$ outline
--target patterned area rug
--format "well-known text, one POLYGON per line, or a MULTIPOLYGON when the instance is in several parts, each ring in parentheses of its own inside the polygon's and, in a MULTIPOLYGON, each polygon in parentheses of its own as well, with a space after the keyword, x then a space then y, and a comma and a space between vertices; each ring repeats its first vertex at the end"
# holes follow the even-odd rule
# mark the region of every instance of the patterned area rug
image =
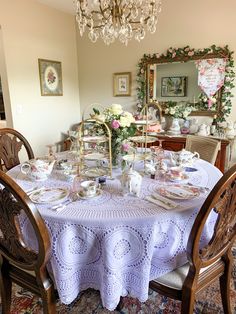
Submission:
MULTIPOLYGON (((76 313, 91 314, 119 314, 168 314, 170 313, 175 314, 180 313, 181 303, 159 295, 153 291, 149 290, 149 298, 145 303, 141 303, 136 299, 128 297, 124 297, 121 311, 109 311, 103 308, 100 298, 99 292, 91 289, 89 289, 80 294, 78 298, 74 302, 68 306, 63 305, 58 300, 57 305, 57 314, 63 314, 68 313, 72 314, 76 313)), ((11 314, 43 314, 41 300, 37 297, 15 285, 14 286, 13 298, 12 305, 11 314)), ((203 314, 218 314, 223 313, 218 281, 216 283, 197 296, 194 312, 196 314, 202 313, 203 314)), ((232 273, 231 288, 231 297, 232 313, 236 314, 236 248, 234 248, 233 253, 235 262, 232 273)))

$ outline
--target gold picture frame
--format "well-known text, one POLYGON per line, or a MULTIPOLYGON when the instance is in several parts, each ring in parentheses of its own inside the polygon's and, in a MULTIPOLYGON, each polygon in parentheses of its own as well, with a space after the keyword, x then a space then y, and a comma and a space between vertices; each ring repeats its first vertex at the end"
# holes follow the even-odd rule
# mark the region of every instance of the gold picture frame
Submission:
POLYGON ((130 96, 131 94, 131 72, 121 72, 119 73, 114 73, 113 76, 113 94, 115 97, 126 96, 130 96))
POLYGON ((42 59, 38 59, 40 83, 41 96, 63 96, 62 77, 62 71, 61 62, 57 61, 42 59))

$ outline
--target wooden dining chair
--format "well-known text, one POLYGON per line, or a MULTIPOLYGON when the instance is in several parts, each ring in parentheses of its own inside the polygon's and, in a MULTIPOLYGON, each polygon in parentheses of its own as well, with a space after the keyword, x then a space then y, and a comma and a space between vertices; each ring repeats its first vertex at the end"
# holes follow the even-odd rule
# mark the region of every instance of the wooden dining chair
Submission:
POLYGON ((191 230, 187 245, 187 256, 188 262, 184 265, 150 282, 150 288, 168 297, 182 301, 181 306, 181 314, 193 313, 195 298, 196 294, 219 278, 222 301, 223 305, 224 313, 231 313, 230 300, 230 284, 232 265, 232 254, 231 249, 236 237, 236 165, 235 165, 225 173, 215 186, 208 196, 201 208, 195 220, 191 230), (203 245, 204 239, 202 236, 206 221, 212 212, 218 215, 214 227, 213 235, 208 243, 203 245))
POLYGON ((23 147, 28 157, 28 159, 32 159, 34 158, 34 154, 32 149, 29 143, 25 137, 22 134, 15 130, 10 128, 3 128, 1 129, 0 130, 0 169, 4 171, 8 171, 9 170, 20 163, 20 159, 19 156, 20 150, 23 154, 23 147))
POLYGON ((200 158, 205 160, 209 162, 214 165, 217 157, 218 151, 220 150, 221 146, 221 142, 215 139, 209 138, 205 136, 189 135, 187 135, 185 149, 192 152, 198 152, 200 156, 200 158))
POLYGON ((2 308, 2 312, 6 314, 10 313, 12 286, 13 282, 38 295, 42 298, 43 304, 43 312, 52 314, 56 312, 54 288, 53 283, 47 271, 46 266, 49 259, 51 244, 48 230, 36 207, 30 200, 26 193, 6 174, 0 170, 0 284, 2 308), (27 245, 21 232, 19 216, 23 212, 28 220, 34 232, 35 236, 36 249, 34 250, 27 245))

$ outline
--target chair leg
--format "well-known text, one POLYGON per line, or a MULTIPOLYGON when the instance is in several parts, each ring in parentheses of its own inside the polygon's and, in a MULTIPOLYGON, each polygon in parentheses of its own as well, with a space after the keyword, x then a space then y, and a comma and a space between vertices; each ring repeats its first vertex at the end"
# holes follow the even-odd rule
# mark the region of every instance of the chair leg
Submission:
POLYGON ((231 314, 230 295, 230 284, 232 265, 232 258, 231 258, 227 256, 227 258, 225 261, 225 270, 224 274, 220 277, 220 288, 222 301, 223 309, 225 314, 231 314))
POLYGON ((2 309, 2 313, 5 314, 9 314, 10 312, 11 303, 12 289, 12 282, 10 277, 6 275, 7 273, 7 271, 3 269, 5 267, 1 267, 0 283, 1 291, 2 309))
POLYGON ((54 289, 52 285, 46 289, 41 288, 41 295, 43 303, 43 313, 46 314, 55 314, 56 312, 56 301, 54 291, 54 289))
POLYGON ((192 314, 194 309, 195 299, 195 290, 185 288, 182 293, 183 293, 182 295, 181 310, 181 314, 192 314))

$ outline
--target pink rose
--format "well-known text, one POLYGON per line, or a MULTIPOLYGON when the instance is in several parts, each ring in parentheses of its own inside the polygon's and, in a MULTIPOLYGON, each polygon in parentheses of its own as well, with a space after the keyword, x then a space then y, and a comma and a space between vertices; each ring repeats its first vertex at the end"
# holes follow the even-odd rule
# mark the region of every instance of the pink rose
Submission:
POLYGON ((119 122, 117 120, 113 120, 111 123, 111 127, 114 129, 118 129, 120 126, 119 122))
POLYGON ((188 54, 188 56, 193 56, 194 55, 194 51, 189 51, 188 54))
POLYGON ((129 144, 127 143, 123 143, 122 146, 122 151, 127 152, 128 152, 129 148, 129 144))

